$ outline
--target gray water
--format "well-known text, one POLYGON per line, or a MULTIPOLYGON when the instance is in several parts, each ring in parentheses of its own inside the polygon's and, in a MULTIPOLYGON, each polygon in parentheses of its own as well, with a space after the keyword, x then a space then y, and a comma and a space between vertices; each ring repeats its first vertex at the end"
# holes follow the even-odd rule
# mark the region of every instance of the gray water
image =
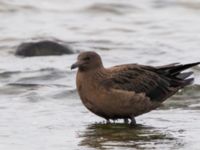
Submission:
POLYGON ((110 66, 125 63, 136 63, 152 65, 159 65, 176 62, 186 63, 200 61, 200 0, 142 0, 138 1, 134 0, 61 0, 0 0, 0 7, 0 125, 0 150, 87 150, 91 149, 105 150, 109 149, 117 150, 140 149, 169 149, 198 150, 200 146, 200 67, 196 67, 192 69, 195 73, 195 84, 184 89, 164 103, 162 107, 149 113, 136 118, 139 126, 135 128, 122 124, 120 121, 114 124, 106 125, 103 119, 96 116, 89 112, 82 104, 76 92, 75 83, 75 77, 76 71, 70 71, 70 65, 76 60, 77 54, 60 56, 37 57, 31 58, 22 58, 14 56, 14 52, 17 46, 22 42, 46 39, 58 39, 67 42, 74 50, 79 51, 93 50, 97 52, 102 56, 105 66, 110 66))

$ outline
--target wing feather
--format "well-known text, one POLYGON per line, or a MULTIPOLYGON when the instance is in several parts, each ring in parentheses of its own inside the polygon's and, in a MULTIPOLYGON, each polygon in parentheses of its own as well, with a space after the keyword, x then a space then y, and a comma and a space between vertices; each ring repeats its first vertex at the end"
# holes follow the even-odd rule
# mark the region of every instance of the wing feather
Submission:
POLYGON ((110 78, 105 79, 102 83, 108 88, 118 89, 123 90, 129 91, 133 91, 137 93, 143 93, 151 99, 149 100, 156 101, 161 101, 168 96, 170 96, 176 91, 172 91, 172 88, 170 87, 170 83, 166 77, 149 70, 150 69, 145 69, 145 67, 137 65, 131 65, 129 66, 117 66, 113 68, 111 68, 111 73, 112 71, 110 78))

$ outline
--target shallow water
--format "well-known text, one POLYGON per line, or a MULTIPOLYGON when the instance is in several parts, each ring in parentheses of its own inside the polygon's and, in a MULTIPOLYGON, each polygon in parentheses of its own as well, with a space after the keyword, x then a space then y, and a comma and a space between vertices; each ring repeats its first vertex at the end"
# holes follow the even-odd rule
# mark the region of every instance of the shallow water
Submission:
POLYGON ((162 107, 147 114, 137 117, 138 127, 135 128, 125 125, 120 121, 114 124, 106 125, 103 120, 89 112, 81 103, 77 95, 75 88, 75 71, 70 71, 70 65, 75 61, 77 54, 72 55, 26 58, 22 58, 14 56, 14 52, 18 44, 25 41, 45 39, 58 39, 66 42, 76 51, 94 50, 102 55, 105 67, 125 63, 131 63, 135 62, 144 64, 157 65, 176 62, 188 63, 200 60, 200 46, 199 42, 200 38, 200 1, 196 0, 142 0, 139 2, 135 0, 130 1, 126 0, 121 1, 107 0, 75 0, 53 0, 50 2, 46 0, 41 1, 37 0, 0 0, 0 31, 0 119, 0 149, 9 150, 17 149, 24 150, 39 150, 41 149, 55 150, 99 149, 112 149, 116 150, 141 149, 199 149, 200 117, 200 67, 196 67, 192 69, 195 73, 195 84, 184 89, 164 103, 162 107))

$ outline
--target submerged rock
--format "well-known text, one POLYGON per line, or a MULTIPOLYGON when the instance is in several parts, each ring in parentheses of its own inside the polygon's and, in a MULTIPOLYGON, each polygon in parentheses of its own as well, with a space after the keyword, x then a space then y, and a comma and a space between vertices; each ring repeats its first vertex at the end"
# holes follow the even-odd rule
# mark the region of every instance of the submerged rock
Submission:
POLYGON ((29 42, 20 44, 17 49, 15 54, 19 56, 29 57, 36 56, 43 56, 56 55, 73 54, 73 51, 68 46, 61 44, 57 43, 57 42, 45 40, 46 41, 33 42, 29 42))

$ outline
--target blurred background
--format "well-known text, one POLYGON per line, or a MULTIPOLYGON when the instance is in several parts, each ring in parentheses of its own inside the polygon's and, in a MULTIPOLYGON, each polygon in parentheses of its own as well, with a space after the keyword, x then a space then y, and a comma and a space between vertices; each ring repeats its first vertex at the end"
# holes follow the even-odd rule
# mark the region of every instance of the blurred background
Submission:
POLYGON ((137 118, 138 122, 142 126, 135 129, 120 124, 110 125, 105 125, 102 118, 97 117, 84 108, 76 93, 75 78, 76 71, 71 71, 70 66, 76 59, 78 52, 92 50, 97 52, 102 56, 105 67, 125 63, 136 63, 150 65, 162 65, 176 62, 187 63, 200 61, 200 0, 194 0, 71 0, 0 0, 0 122, 0 149, 9 150, 17 149, 26 150, 37 150, 46 149, 50 150, 105 149, 113 149, 117 150, 128 149, 191 149, 195 150, 199 149, 200 117, 200 67, 193 68, 195 79, 194 85, 186 88, 178 93, 164 104, 161 108, 137 118), (48 41, 46 45, 41 43, 35 47, 35 44, 42 41, 48 41), (59 54, 55 54, 55 50, 61 49, 59 54), (28 57, 30 52, 34 57, 28 57))

